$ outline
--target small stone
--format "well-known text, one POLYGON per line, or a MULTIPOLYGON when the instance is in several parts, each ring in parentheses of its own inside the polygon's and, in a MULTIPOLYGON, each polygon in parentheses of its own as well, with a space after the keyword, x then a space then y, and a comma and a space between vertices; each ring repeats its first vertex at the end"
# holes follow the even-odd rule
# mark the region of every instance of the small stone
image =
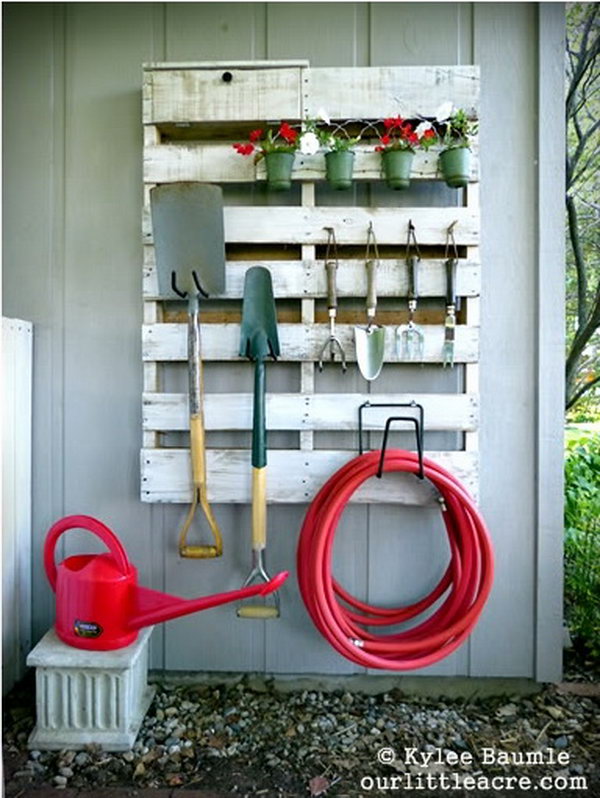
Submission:
POLYGON ((135 758, 133 751, 127 751, 122 754, 122 758, 127 762, 133 762, 135 758))
POLYGON ((175 706, 171 706, 166 709, 164 714, 168 717, 172 717, 178 714, 178 710, 175 706))
POLYGON ((80 752, 75 755, 74 763, 79 767, 83 767, 89 763, 90 759, 90 755, 84 752, 80 752))
POLYGON ((171 756, 180 752, 181 748, 179 744, 172 744, 168 747, 167 752, 169 756, 171 756))
POLYGON ((353 697, 350 693, 346 692, 345 692, 342 697, 342 702, 347 705, 351 705, 354 701, 353 697))
POLYGON ((67 785, 67 781, 68 781, 66 777, 61 775, 57 775, 59 776, 54 777, 53 782, 57 788, 63 788, 67 785))
POLYGON ((165 712, 161 709, 160 708, 156 710, 156 719, 160 721, 163 721, 165 717, 165 712))
POLYGON ((59 769, 59 774, 67 779, 72 777, 73 776, 73 772, 72 768, 68 767, 63 767, 59 769))
POLYGON ((567 737, 563 735, 562 735, 555 739, 554 743, 554 747, 557 748, 565 748, 569 745, 569 741, 567 737))
POLYGON ((41 752, 37 750, 33 750, 29 752, 29 755, 30 759, 34 760, 38 760, 41 756, 41 752))

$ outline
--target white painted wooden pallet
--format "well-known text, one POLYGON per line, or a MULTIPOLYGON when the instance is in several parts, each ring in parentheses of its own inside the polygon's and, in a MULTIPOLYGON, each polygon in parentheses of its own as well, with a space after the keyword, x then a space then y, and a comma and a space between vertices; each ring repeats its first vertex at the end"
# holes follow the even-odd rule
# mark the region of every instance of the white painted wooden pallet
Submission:
MULTIPOLYGON (((229 206, 224 209, 225 240, 228 250, 225 293, 219 299, 240 302, 246 269, 259 264, 271 270, 275 298, 300 303, 300 321, 278 324, 282 361, 300 365, 300 393, 270 393, 267 398, 268 429, 300 433, 300 449, 269 450, 268 502, 303 503, 310 501, 328 477, 355 454, 345 450, 314 450, 313 434, 324 432, 349 432, 357 430, 357 407, 363 402, 419 401, 425 408, 425 430, 463 433, 466 451, 428 452, 429 456, 448 467, 477 495, 478 472, 477 445, 478 412, 477 363, 479 358, 478 297, 480 288, 478 180, 479 161, 476 143, 465 207, 320 207, 315 204, 315 184, 324 179, 324 155, 296 156, 293 179, 302 184, 301 206, 229 206), (367 226, 372 222, 379 245, 398 251, 381 255, 377 295, 399 298, 398 308, 406 308, 407 276, 403 253, 409 220, 414 223, 421 247, 444 247, 447 227, 454 221, 456 242, 462 248, 458 274, 458 294, 467 300, 467 322, 456 329, 456 363, 466 365, 466 394, 421 394, 315 393, 314 363, 328 334, 328 325, 315 322, 316 302, 326 297, 325 269, 316 249, 326 244, 325 226, 334 226, 339 247, 365 247, 367 226), (231 257, 230 248, 243 249, 242 260, 231 257)), ((314 117, 323 106, 334 120, 377 119, 395 114, 432 116, 439 105, 448 99, 477 117, 479 78, 477 67, 394 67, 314 69, 304 62, 260 62, 149 64, 144 69, 144 319, 142 348, 144 365, 142 480, 142 500, 152 502, 188 502, 192 491, 188 449, 160 448, 161 433, 187 431, 187 395, 161 391, 162 364, 186 361, 186 324, 163 321, 162 304, 158 299, 148 192, 156 183, 190 181, 241 184, 264 180, 264 165, 238 155, 231 146, 257 124, 314 117)), ((209 499, 215 503, 250 502, 250 451, 211 449, 207 451, 209 499)), ((408 475, 386 475, 383 481, 371 480, 352 498, 356 502, 426 504, 436 499, 431 488, 408 475)), ((205 418, 207 431, 251 429, 251 395, 246 393, 211 394, 207 384, 205 418)), ((206 361, 239 362, 239 324, 230 321, 202 324, 203 352, 206 361)), ((365 261, 352 257, 339 260, 338 293, 340 298, 364 298, 366 291, 365 261)), ((438 254, 421 260, 420 297, 441 298, 445 293, 444 259, 438 254)), ((355 180, 369 182, 381 180, 380 158, 364 140, 356 153, 355 180)), ((438 323, 425 325, 424 363, 441 364, 444 329, 438 323)), ((439 180, 436 149, 415 156, 413 178, 426 181, 439 180)), ((365 431, 382 430, 389 411, 374 408, 364 416, 365 431)), ((350 365, 355 359, 352 324, 337 325, 350 365)), ((386 327, 385 362, 400 363, 393 325, 386 327)))

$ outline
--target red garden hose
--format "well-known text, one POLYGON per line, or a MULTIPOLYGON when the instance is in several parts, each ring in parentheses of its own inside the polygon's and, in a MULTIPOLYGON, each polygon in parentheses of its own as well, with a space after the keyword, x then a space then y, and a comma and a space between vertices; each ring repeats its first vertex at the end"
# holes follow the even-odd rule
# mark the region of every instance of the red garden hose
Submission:
MULTIPOLYGON (((443 501, 442 510, 451 553, 450 562, 442 579, 431 593, 412 605, 395 609, 384 609, 371 606, 353 597, 341 587, 332 575, 332 554, 335 534, 340 517, 352 495, 366 480, 378 472, 380 451, 373 451, 353 459, 331 477, 321 489, 308 510, 301 530, 297 552, 297 569, 300 591, 308 612, 319 631, 340 654, 362 666, 392 670, 410 670, 428 666, 449 655, 461 645, 474 628, 491 589, 493 576, 493 553, 486 525, 464 486, 450 473, 427 457, 423 460, 425 476, 437 489, 443 501), (394 625, 412 620, 445 595, 444 601, 430 616, 408 630, 385 635, 375 635, 364 628, 394 625)), ((383 471, 398 471, 419 474, 419 461, 416 453, 400 450, 388 450, 383 471)))

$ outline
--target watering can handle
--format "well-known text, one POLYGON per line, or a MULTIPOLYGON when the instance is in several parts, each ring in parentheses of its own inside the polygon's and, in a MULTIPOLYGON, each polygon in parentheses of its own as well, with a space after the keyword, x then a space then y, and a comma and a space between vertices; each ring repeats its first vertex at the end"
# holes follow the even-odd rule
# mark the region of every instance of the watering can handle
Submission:
POLYGON ((57 573, 54 557, 56 544, 59 538, 64 532, 74 528, 83 529, 93 533, 106 544, 122 572, 126 575, 132 568, 126 552, 122 544, 113 532, 104 524, 91 516, 83 515, 70 515, 56 522, 50 529, 46 537, 44 548, 44 566, 48 580, 53 590, 55 590, 57 573))

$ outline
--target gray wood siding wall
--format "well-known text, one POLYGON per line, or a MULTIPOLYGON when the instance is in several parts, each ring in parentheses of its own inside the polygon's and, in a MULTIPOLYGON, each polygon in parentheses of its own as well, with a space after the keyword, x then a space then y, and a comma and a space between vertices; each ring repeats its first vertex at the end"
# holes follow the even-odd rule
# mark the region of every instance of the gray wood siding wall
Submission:
MULTIPOLYGON (((178 559, 175 534, 185 511, 182 506, 144 506, 139 500, 138 452, 141 444, 141 64, 146 61, 308 58, 313 66, 480 64, 482 77, 481 174, 483 292, 481 346, 481 506, 493 536, 497 558, 496 583, 486 611, 468 644, 427 674, 556 678, 561 672, 561 551, 562 227, 562 142, 560 126, 537 135, 538 111, 561 118, 563 4, 384 3, 176 3, 4 4, 4 314, 32 320, 35 325, 33 515, 33 640, 39 639, 53 620, 53 599, 43 574, 42 542, 51 522, 73 511, 97 515, 122 537, 145 585, 187 596, 238 587, 249 564, 249 507, 217 507, 227 550, 222 561, 204 563, 178 559)), ((159 626, 152 637, 152 666, 172 670, 262 671, 284 673, 352 673, 357 669, 330 649, 308 621, 293 577, 283 589, 283 619, 265 624, 238 620, 229 606, 159 626)), ((346 586, 378 602, 409 600, 441 574, 444 546, 439 520, 418 509, 351 507, 344 516, 336 545, 337 573, 346 586)), ((373 391, 401 391, 460 390, 461 372, 387 366, 373 391)), ((305 507, 269 507, 269 561, 273 570, 293 566, 297 534, 305 507)), ((233 379, 250 383, 249 371, 240 365, 208 367, 207 380, 215 391, 227 389, 233 379)), ((358 389, 359 376, 326 370, 320 378, 321 389, 358 389)), ((298 367, 281 365, 268 376, 279 389, 298 390, 298 367)), ((432 433, 429 448, 451 448, 455 441, 432 433)), ((429 205, 445 189, 424 186, 422 202, 429 205)), ((82 546, 83 540, 74 534, 65 542, 63 554, 82 546)))

